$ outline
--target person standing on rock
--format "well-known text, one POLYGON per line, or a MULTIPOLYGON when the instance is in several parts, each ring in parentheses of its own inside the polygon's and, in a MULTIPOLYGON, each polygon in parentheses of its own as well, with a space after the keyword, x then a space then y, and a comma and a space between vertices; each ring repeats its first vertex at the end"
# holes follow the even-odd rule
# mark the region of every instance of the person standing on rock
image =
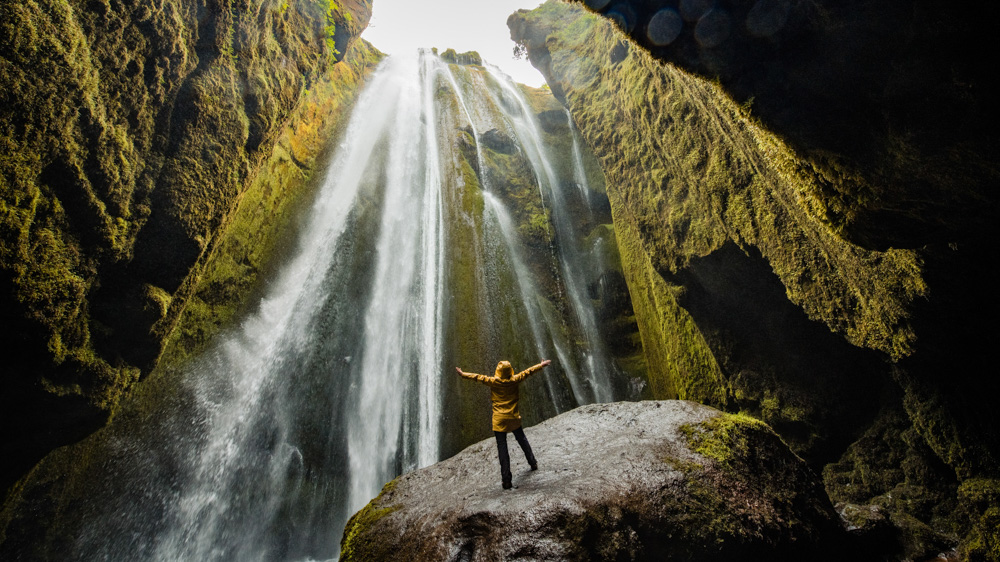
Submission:
POLYGON ((513 432, 532 470, 537 470, 537 462, 522 428, 518 405, 519 395, 519 383, 528 377, 551 363, 551 360, 545 360, 540 363, 516 374, 508 361, 499 361, 493 377, 465 372, 460 368, 455 367, 461 377, 480 382, 490 387, 492 407, 492 426, 496 440, 501 471, 503 489, 512 489, 509 454, 507 444, 507 433, 513 432))

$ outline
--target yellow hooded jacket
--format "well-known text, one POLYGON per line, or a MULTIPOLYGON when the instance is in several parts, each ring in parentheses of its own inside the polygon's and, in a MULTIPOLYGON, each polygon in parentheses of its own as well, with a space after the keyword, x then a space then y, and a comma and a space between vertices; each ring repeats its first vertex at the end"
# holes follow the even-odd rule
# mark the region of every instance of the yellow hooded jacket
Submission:
POLYGON ((492 430, 498 432, 511 432, 521 427, 521 418, 518 407, 519 393, 518 384, 532 374, 542 369, 544 365, 538 364, 516 374, 513 374, 513 369, 509 361, 500 361, 497 366, 494 377, 477 374, 461 372, 461 376, 488 385, 491 390, 492 412, 492 430))

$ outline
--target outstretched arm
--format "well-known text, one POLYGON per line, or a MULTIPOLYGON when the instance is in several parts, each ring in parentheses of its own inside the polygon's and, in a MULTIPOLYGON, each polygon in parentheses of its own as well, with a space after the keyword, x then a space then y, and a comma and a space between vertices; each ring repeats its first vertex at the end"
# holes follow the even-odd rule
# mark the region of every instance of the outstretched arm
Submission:
POLYGON ((456 367, 456 370, 461 377, 480 382, 485 383, 489 381, 491 377, 484 376, 479 374, 463 372, 461 368, 456 367))
POLYGON ((545 360, 540 363, 520 372, 513 376, 511 380, 515 382, 519 382, 523 380, 532 374, 539 371, 550 364, 551 364, 551 360, 545 360))

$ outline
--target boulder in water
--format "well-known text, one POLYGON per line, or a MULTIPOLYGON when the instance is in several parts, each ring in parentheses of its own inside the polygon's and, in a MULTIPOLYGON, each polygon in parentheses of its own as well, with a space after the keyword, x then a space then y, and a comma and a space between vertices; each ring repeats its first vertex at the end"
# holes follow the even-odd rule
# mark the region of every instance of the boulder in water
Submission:
POLYGON ((766 424, 745 416, 727 414, 686 400, 586 405, 526 429, 540 466, 532 472, 512 439, 510 443, 515 490, 502 490, 493 439, 481 441, 449 459, 399 477, 348 522, 342 542, 341 560, 618 560, 622 559, 721 560, 746 559, 790 560, 823 559, 834 552, 828 546, 844 536, 838 518, 817 479, 766 424))

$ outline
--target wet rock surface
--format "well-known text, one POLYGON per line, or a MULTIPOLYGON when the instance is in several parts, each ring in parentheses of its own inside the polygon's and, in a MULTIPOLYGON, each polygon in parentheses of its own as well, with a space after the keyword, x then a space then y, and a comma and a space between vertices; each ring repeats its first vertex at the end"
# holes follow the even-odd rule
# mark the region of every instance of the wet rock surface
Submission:
POLYGON ((814 476, 765 424, 686 401, 591 404, 525 429, 539 463, 538 471, 530 471, 514 440, 510 440, 514 490, 502 490, 494 440, 483 440, 449 459, 399 477, 348 523, 342 544, 342 560, 432 559, 437 560, 590 560, 631 559, 720 560, 738 557, 777 559, 819 559, 842 532, 835 513, 814 476))

